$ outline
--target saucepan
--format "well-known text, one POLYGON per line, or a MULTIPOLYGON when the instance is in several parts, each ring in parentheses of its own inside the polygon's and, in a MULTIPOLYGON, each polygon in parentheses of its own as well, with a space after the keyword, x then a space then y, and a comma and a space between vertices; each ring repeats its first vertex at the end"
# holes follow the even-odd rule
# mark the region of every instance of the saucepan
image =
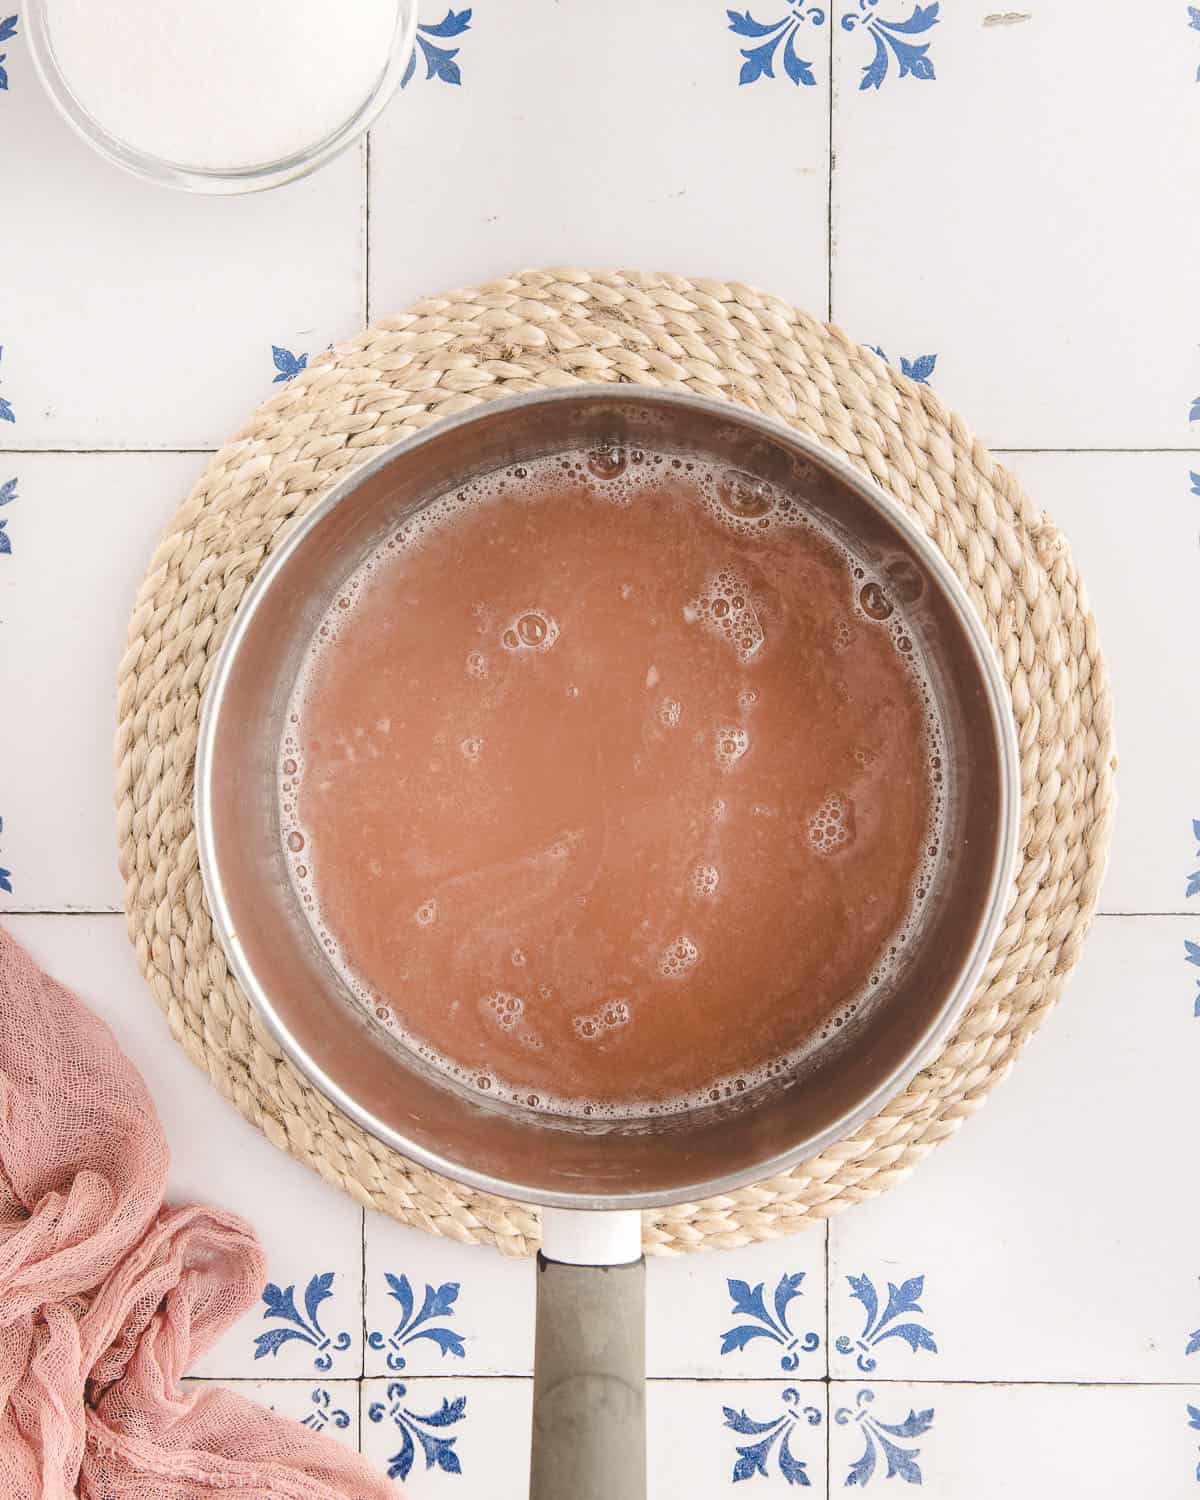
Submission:
POLYGON ((215 929, 242 988, 297 1069, 344 1112, 397 1152, 459 1182, 543 1208, 538 1284, 531 1494, 538 1500, 639 1500, 645 1491, 642 1211, 718 1195, 780 1172, 850 1133, 904 1086, 948 1034, 981 975, 1011 895, 1019 816, 1018 753, 1006 687, 978 616, 942 555, 896 503, 837 456, 782 425, 732 405, 636 385, 575 387, 481 404, 384 451, 352 472, 294 527, 246 592, 206 692, 195 775, 199 858, 215 929), (288 699, 302 655, 333 595, 379 541, 426 501, 483 473, 539 455, 612 443, 633 444, 731 465, 788 491, 860 554, 903 582, 906 613, 929 668, 947 745, 942 856, 921 926, 883 992, 785 1076, 731 1099, 644 1119, 568 1120, 470 1094, 376 1027, 348 993, 311 932, 285 866, 274 787, 288 699))

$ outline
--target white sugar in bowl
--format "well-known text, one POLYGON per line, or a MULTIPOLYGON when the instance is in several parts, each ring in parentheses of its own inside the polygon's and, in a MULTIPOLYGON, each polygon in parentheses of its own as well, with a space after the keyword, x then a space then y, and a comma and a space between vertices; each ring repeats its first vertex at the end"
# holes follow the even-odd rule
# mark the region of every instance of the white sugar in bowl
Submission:
POLYGON ((412 0, 214 0, 32 0, 26 11, 28 43, 45 87, 69 123, 104 157, 129 171, 168 186, 205 193, 241 193, 277 186, 311 171, 350 145, 374 120, 398 86, 414 45, 416 10, 412 0))

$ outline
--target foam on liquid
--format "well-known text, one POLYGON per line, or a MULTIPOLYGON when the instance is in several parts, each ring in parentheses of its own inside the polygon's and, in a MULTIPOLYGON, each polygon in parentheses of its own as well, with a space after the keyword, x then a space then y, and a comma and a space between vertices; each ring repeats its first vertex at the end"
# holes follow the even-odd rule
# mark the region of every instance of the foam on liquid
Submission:
MULTIPOLYGON (((292 882, 317 940, 356 1001, 399 1042, 469 1089, 541 1111, 579 1117, 635 1117, 679 1111, 755 1088, 788 1071, 812 1048, 829 1039, 864 1003, 884 992, 921 917, 934 883, 943 824, 945 753, 930 681, 902 605, 914 603, 920 584, 903 561, 873 571, 803 510, 799 500, 752 476, 679 457, 614 446, 538 459, 489 474, 432 501, 410 518, 345 581, 317 629, 293 689, 278 775, 280 830, 292 882), (831 649, 851 654, 860 632, 885 632, 920 701, 929 813, 903 910, 858 988, 842 996, 796 1046, 663 1097, 602 1097, 555 1091, 455 1057, 407 1023, 404 995, 418 967, 419 935, 442 921, 442 889, 452 901, 456 882, 431 877, 429 892, 406 912, 394 912, 395 929, 412 933, 413 964, 395 968, 387 993, 358 970, 322 900, 322 851, 301 816, 301 796, 333 791, 332 773, 306 760, 306 729, 314 693, 376 585, 436 535, 452 536, 458 522, 498 505, 535 503, 566 485, 574 493, 618 507, 695 504, 729 536, 729 562, 708 574, 679 610, 683 622, 726 646, 731 671, 738 673, 737 716, 715 722, 665 690, 664 667, 650 661, 641 682, 658 735, 690 734, 693 755, 707 758, 733 790, 754 746, 762 690, 750 682, 771 648, 773 606, 753 581, 738 552, 775 534, 793 533, 837 554, 847 573, 848 609, 832 630, 831 649)), ((655 1003, 644 983, 630 984, 627 962, 595 1006, 563 994, 563 983, 536 982, 526 945, 506 941, 507 987, 486 986, 441 997, 450 1018, 468 1008, 530 1056, 546 1051, 535 1017, 539 1007, 569 1004, 572 1035, 581 1047, 598 1047, 636 1031, 638 1006, 655 1003)), ((462 678, 489 690, 506 659, 543 658, 556 650, 563 634, 554 599, 542 597, 506 609, 481 598, 470 605, 476 643, 460 658, 462 678)), ((821 866, 853 845, 856 834, 854 802, 847 789, 833 789, 798 818, 795 810, 755 801, 743 813, 767 827, 785 816, 821 866)), ((704 854, 687 862, 679 895, 699 912, 725 895, 719 844, 732 807, 724 794, 695 811, 696 838, 704 854)), ((566 869, 592 835, 582 828, 564 827, 514 862, 511 879, 555 883, 555 868, 566 869)), ((677 930, 647 954, 647 967, 677 994, 705 962, 705 945, 687 930, 677 930)), ((443 730, 432 734, 427 775, 477 775, 487 762, 489 737, 477 729, 451 740, 443 730)), ((387 714, 336 732, 334 751, 345 765, 364 765, 384 755, 393 719, 387 714)), ((561 692, 573 712, 586 711, 587 686, 571 680, 561 692)), ((853 764, 863 772, 879 760, 880 748, 865 743, 853 750, 853 764)), ((619 597, 631 604, 638 590, 622 582, 619 597)), ((633 754, 631 775, 645 771, 644 754, 633 754)), ((371 859, 368 873, 383 876, 383 859, 371 859)), ((405 776, 399 776, 395 795, 403 800, 405 776)), ((573 898, 585 910, 586 890, 573 898)))

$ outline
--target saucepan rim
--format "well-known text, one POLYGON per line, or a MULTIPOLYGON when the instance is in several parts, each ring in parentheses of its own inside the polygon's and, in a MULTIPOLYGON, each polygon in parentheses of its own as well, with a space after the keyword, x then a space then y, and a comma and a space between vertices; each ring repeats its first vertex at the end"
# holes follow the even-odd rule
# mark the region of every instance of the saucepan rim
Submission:
POLYGON ((327 1099, 370 1134, 420 1165, 465 1185, 511 1199, 577 1209, 624 1209, 664 1207, 726 1192, 782 1172, 851 1134, 893 1098, 930 1058, 962 1015, 990 956, 1007 911, 1018 854, 1020 807, 1020 761, 1009 693, 984 625, 944 556, 897 502, 840 456, 804 434, 742 406, 677 391, 632 384, 584 384, 492 400, 456 414, 384 449, 343 478, 295 525, 249 586, 221 648, 203 702, 195 764, 194 805, 199 864, 214 929, 235 977, 287 1058, 327 1099), (213 757, 221 707, 240 647, 261 603, 297 549, 343 499, 409 451, 481 418, 536 404, 633 398, 654 405, 690 410, 785 443, 858 494, 915 551, 940 584, 968 639, 985 692, 998 760, 996 839, 986 901, 981 904, 974 945, 946 990, 945 1001, 903 1060, 863 1098, 852 1104, 824 1130, 736 1171, 662 1192, 573 1192, 547 1189, 492 1175, 423 1145, 372 1114, 318 1064, 294 1036, 246 956, 238 937, 216 854, 212 799, 213 757))

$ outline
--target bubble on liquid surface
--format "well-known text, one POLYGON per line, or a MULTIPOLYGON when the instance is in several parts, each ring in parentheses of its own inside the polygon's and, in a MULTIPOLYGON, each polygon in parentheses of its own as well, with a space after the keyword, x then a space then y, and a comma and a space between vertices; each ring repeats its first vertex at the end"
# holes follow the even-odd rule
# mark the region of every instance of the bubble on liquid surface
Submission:
POLYGON ((547 639, 548 627, 546 620, 539 614, 529 613, 524 615, 518 620, 516 628, 518 636, 523 645, 537 647, 547 639))
POLYGON ((693 893, 700 898, 706 898, 714 895, 719 884, 719 870, 715 865, 707 864, 698 864, 693 871, 692 880, 693 893))
POLYGON ((807 832, 810 845, 817 854, 830 855, 852 842, 854 834, 853 806, 847 798, 835 793, 826 797, 807 822, 807 832))
POLYGON ((417 924, 424 927, 428 927, 436 921, 438 909, 436 900, 431 898, 418 907, 414 915, 417 924))
POLYGON ((511 951, 510 958, 512 964, 517 967, 523 967, 526 963, 526 956, 523 950, 519 948, 515 948, 511 951))
POLYGON ((662 976, 672 978, 679 977, 693 968, 700 958, 699 950, 690 937, 682 933, 660 954, 659 969, 662 976))
POLYGON ((515 1031, 523 1018, 525 1006, 521 997, 503 990, 496 990, 484 997, 482 1003, 485 1013, 503 1030, 507 1032, 515 1031))
POLYGON ((305 840, 303 835, 298 830, 294 830, 288 835, 287 842, 288 848, 294 853, 299 853, 305 846, 305 840))
POLYGON ((294 775, 297 770, 297 763, 294 759, 288 758, 283 763, 283 771, 285 775, 290 776, 294 775))
POLYGON ((721 768, 727 770, 731 768, 745 755, 749 745, 749 738, 746 730, 738 726, 722 726, 715 731, 716 758, 721 768))
POLYGON ((853 631, 848 621, 840 620, 835 627, 833 643, 834 650, 839 653, 843 653, 849 649, 853 641, 853 631))
POLYGON ((757 520, 768 515, 775 508, 776 496, 771 485, 749 474, 736 470, 730 469, 723 472, 716 481, 717 496, 722 507, 729 515, 742 520, 757 520))
POLYGON ((466 671, 468 676, 478 679, 484 679, 488 674, 488 662, 486 656, 478 650, 474 650, 467 654, 466 663, 466 671))
POLYGON ((729 644, 743 663, 749 662, 763 645, 765 636, 750 588, 733 569, 725 568, 710 578, 704 592, 684 607, 684 618, 689 623, 700 621, 729 644))
POLYGON ((740 709, 744 712, 749 711, 758 700, 758 693, 752 689, 747 689, 740 692, 737 701, 740 709))
POLYGON ((589 471, 597 478, 608 481, 618 478, 626 468, 627 462, 626 450, 618 444, 605 444, 589 453, 586 461, 589 471))
POLYGON ((887 619, 892 615, 894 606, 880 585, 872 581, 865 584, 859 594, 859 603, 863 613, 873 620, 882 621, 887 619))
POLYGON ((483 740, 476 736, 471 736, 464 739, 459 746, 463 757, 470 762, 475 762, 479 759, 483 746, 483 740))
POLYGON ((559 632, 557 624, 547 612, 537 608, 531 608, 522 612, 502 634, 502 644, 510 650, 523 649, 542 651, 548 650, 557 640, 559 632))
POLYGON ((909 558, 898 558, 887 564, 884 569, 891 592, 902 605, 911 605, 917 602, 924 591, 925 584, 923 576, 914 563, 909 558))
POLYGON ((658 716, 660 721, 665 727, 672 728, 679 724, 682 710, 681 705, 677 700, 667 698, 659 705, 658 716))
POLYGON ((598 1040, 608 1032, 628 1024, 631 1014, 630 1007, 626 1001, 619 999, 607 1001, 594 1012, 586 1015, 573 1017, 572 1026, 577 1036, 583 1040, 598 1040))

